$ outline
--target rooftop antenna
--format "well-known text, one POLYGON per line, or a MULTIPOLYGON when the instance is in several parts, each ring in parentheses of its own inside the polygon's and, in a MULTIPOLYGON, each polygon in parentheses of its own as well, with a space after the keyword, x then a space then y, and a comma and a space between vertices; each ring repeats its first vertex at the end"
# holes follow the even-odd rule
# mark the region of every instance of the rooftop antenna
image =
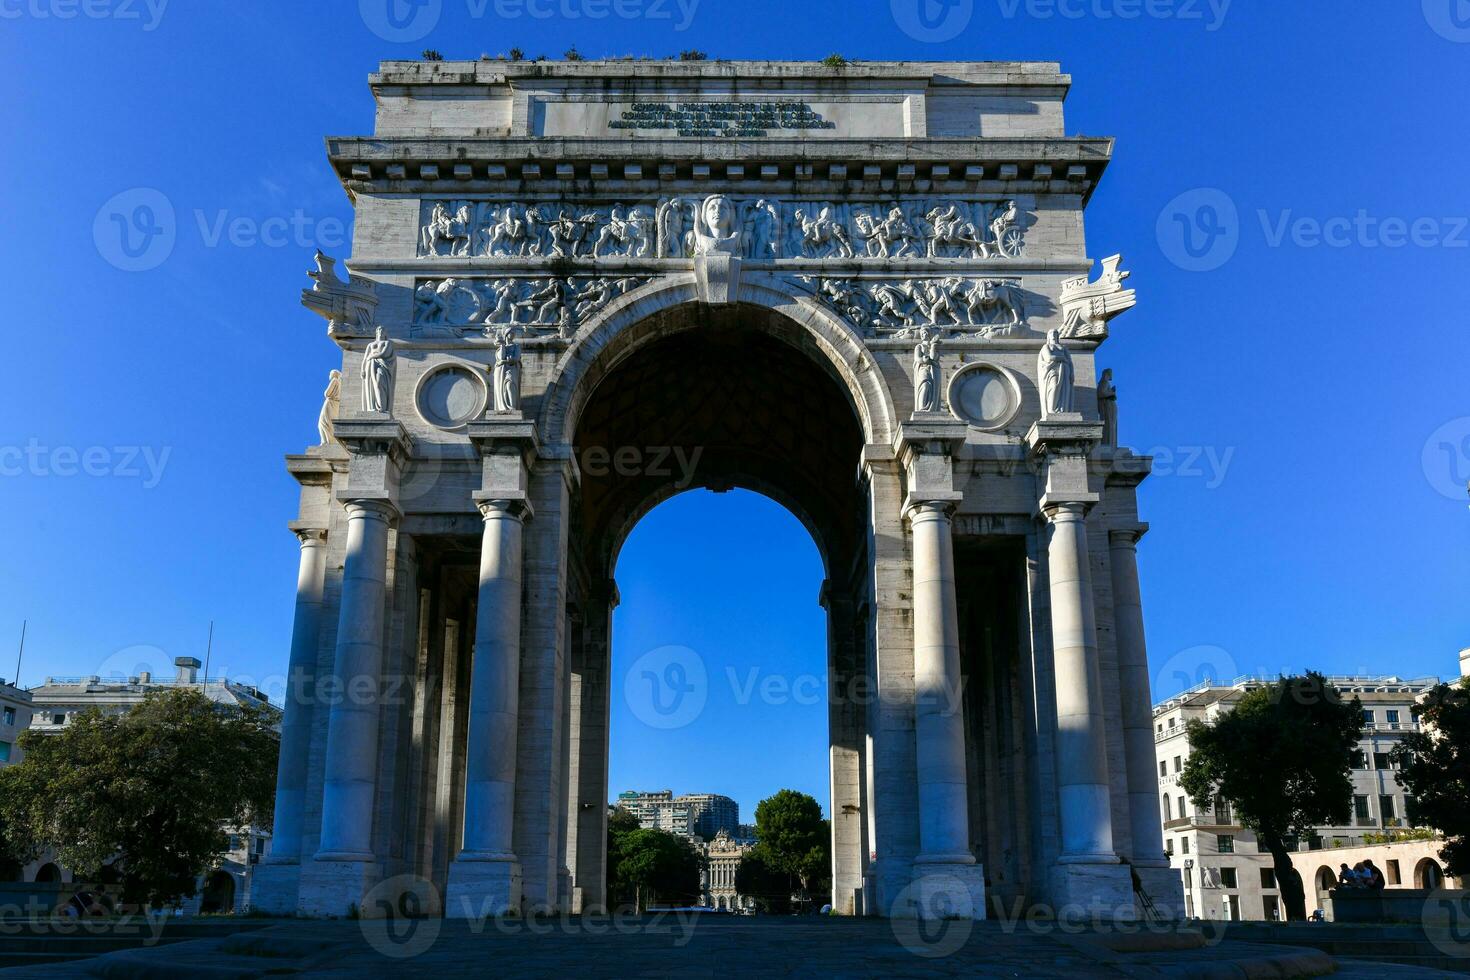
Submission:
POLYGON ((27 629, 28 621, 23 620, 22 631, 17 659, 17 665, 14 680, 14 684, 18 689, 19 685, 19 677, 23 655, 27 629))
POLYGON ((212 651, 212 640, 214 621, 210 621, 203 680, 205 686, 207 687, 210 658, 212 651))

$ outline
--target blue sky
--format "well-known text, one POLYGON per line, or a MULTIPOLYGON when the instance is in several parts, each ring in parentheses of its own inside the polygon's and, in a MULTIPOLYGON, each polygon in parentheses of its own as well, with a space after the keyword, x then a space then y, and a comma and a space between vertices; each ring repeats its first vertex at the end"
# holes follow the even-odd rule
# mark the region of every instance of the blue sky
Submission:
MULTIPOLYGON (((321 387, 338 353, 297 298, 315 246, 343 255, 348 203, 324 161, 323 135, 369 133, 374 109, 365 81, 377 61, 437 48, 450 58, 501 52, 665 55, 696 47, 715 57, 1058 60, 1074 78, 1068 132, 1117 136, 1117 155, 1087 214, 1091 254, 1125 253, 1141 305, 1119 322, 1101 360, 1117 372, 1124 441, 1161 459, 1140 500, 1153 529, 1140 551, 1155 693, 1167 696, 1201 673, 1291 669, 1447 674, 1470 637, 1469 554, 1470 403, 1465 377, 1470 241, 1463 93, 1470 89, 1470 5, 1461 0, 1234 0, 957 0, 918 19, 914 0, 832 2, 443 0, 405 30, 427 35, 398 43, 378 1, 232 4, 2 0, 0 42, 8 86, 0 107, 7 230, 0 238, 0 265, 8 299, 0 409, 1 652, 30 620, 23 683, 202 654, 210 620, 216 621, 213 668, 265 678, 286 663, 297 545, 284 528, 296 499, 280 457, 312 442, 321 387), (174 249, 158 267, 134 273, 107 233, 108 200, 143 187, 173 213, 174 249)), ((691 493, 664 506, 635 531, 618 570, 625 601, 616 621, 621 664, 659 645, 699 646, 710 663, 819 669, 823 657, 816 552, 793 519, 759 497, 691 493)), ((613 784, 729 792, 748 808, 779 781, 825 796, 823 707, 792 705, 743 726, 714 699, 692 727, 670 736, 615 716, 613 784)))

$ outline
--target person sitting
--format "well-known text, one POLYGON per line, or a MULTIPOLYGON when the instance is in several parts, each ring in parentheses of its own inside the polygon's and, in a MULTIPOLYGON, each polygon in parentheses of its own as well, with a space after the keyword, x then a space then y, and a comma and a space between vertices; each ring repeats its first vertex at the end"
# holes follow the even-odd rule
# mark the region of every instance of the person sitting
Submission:
POLYGON ((1366 886, 1373 890, 1382 890, 1386 888, 1386 878, 1382 873, 1373 863, 1371 859, 1365 859, 1362 866, 1368 875, 1366 886))
POLYGON ((1340 867, 1338 877, 1338 882, 1341 887, 1350 889, 1362 887, 1362 883, 1354 869, 1350 869, 1345 863, 1340 863, 1340 867))

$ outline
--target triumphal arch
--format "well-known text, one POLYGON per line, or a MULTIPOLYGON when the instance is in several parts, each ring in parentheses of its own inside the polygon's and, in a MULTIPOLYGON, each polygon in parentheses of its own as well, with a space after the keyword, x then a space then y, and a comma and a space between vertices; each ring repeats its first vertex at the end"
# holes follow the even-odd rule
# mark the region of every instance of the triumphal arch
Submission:
POLYGON ((624 695, 608 664, 615 561, 625 534, 654 505, 688 487, 754 489, 784 504, 808 527, 824 559, 829 658, 833 905, 840 914, 984 917, 989 900, 1133 914, 1132 869, 1160 908, 1178 908, 1179 884, 1163 856, 1135 545, 1143 532, 1134 497, 1150 461, 1118 446, 1112 385, 1096 354, 1134 298, 1118 256, 1090 259, 1082 215, 1110 160, 1111 139, 1067 136, 1062 107, 1071 80, 1052 63, 510 62, 386 62, 372 78, 376 132, 327 140, 328 159, 356 207, 355 240, 345 267, 321 254, 302 298, 343 353, 322 407, 319 444, 287 460, 301 486, 299 583, 273 842, 253 888, 259 909, 372 916, 400 888, 447 916, 598 908, 605 897, 609 698, 624 695), (699 460, 689 475, 667 460, 699 460))

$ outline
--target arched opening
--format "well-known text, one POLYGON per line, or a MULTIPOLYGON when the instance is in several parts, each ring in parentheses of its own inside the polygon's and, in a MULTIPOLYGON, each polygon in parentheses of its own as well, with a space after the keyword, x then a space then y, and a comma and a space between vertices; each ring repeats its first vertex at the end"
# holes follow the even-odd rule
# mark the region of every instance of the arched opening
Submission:
POLYGON ((53 863, 45 863, 37 871, 34 880, 39 883, 53 883, 60 882, 62 879, 59 867, 53 863))
MULTIPOLYGON (((578 400, 573 445, 581 478, 571 500, 568 599, 575 616, 570 650, 573 770, 582 777, 582 805, 625 788, 720 793, 718 772, 742 771, 759 779, 765 753, 742 752, 742 744, 768 739, 772 709, 794 707, 794 680, 828 735, 819 747, 829 765, 815 796, 832 819, 833 905, 846 912, 860 911, 865 839, 862 781, 866 710, 857 698, 829 697, 863 672, 870 587, 869 490, 863 468, 864 418, 841 371, 808 330, 771 310, 749 306, 718 308, 687 305, 667 308, 638 322, 625 339, 604 349, 584 379, 592 389, 578 400), (729 616, 709 637, 722 651, 706 665, 701 651, 678 635, 628 637, 624 650, 623 622, 637 623, 635 603, 660 599, 635 594, 621 555, 647 562, 640 535, 645 515, 661 528, 665 509, 692 522, 665 540, 689 545, 702 532, 725 533, 724 553, 742 572, 723 586, 719 603, 729 616), (608 754, 609 715, 587 710, 601 700, 646 731, 687 729, 709 707, 698 739, 684 739, 703 765, 705 786, 629 786, 586 778, 608 754), (793 559, 773 546, 756 514, 779 515, 781 507, 808 532, 779 536, 787 543, 803 539, 810 582, 790 585, 823 636, 808 637, 801 668, 738 652, 743 636, 755 641, 764 622, 762 579, 779 578, 793 559), (696 668, 703 672, 704 706, 678 696, 696 668), (634 685, 653 684, 626 697, 630 668, 634 685), (611 664, 610 677, 598 677, 599 663, 611 664), (614 620, 620 629, 608 658, 614 620)), ((586 851, 606 844, 597 824, 583 819, 577 830, 579 888, 599 862, 586 851)), ((741 822, 754 823, 754 801, 784 787, 776 773, 766 792, 743 792, 741 822)))
POLYGON ((1330 899, 1330 893, 1337 883, 1337 876, 1330 866, 1324 865, 1317 870, 1314 881, 1315 885, 1316 907, 1325 909, 1330 899))
POLYGON ((201 902, 200 911, 204 914, 224 914, 232 912, 234 907, 235 879, 229 872, 219 869, 212 872, 207 876, 201 902))
POLYGON ((1429 858, 1424 858, 1419 861, 1415 868, 1414 876, 1415 888, 1420 889, 1439 889, 1445 887, 1445 880, 1442 868, 1437 862, 1429 858))

